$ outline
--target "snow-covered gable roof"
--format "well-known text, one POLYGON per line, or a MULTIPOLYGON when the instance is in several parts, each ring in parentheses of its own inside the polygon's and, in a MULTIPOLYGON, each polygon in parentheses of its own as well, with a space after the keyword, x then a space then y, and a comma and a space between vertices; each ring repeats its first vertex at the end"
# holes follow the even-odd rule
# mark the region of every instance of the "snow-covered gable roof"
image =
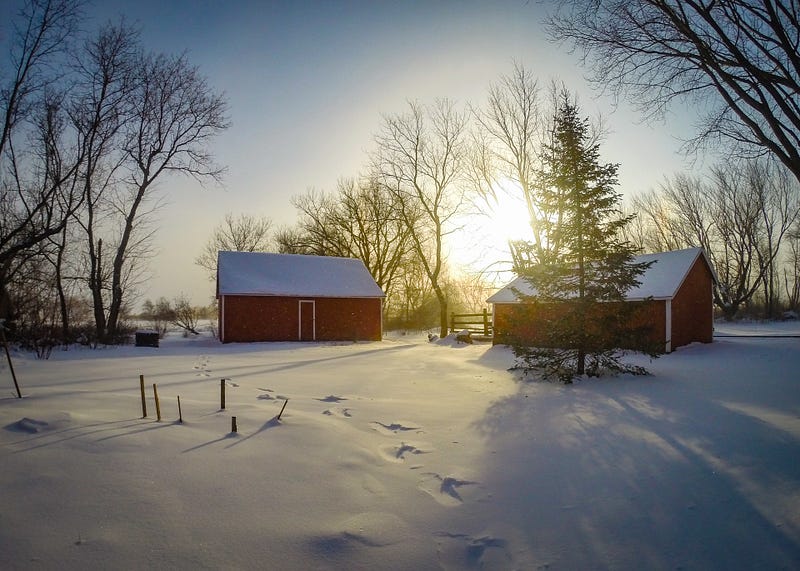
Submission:
MULTIPOLYGON (((645 299, 651 297, 655 299, 671 299, 675 295, 699 256, 706 257, 701 247, 642 255, 635 257, 635 262, 654 262, 640 277, 640 285, 632 289, 625 298, 632 301, 645 299)), ((535 295, 535 291, 527 280, 522 277, 517 277, 513 281, 490 297, 487 303, 514 303, 518 301, 517 291, 525 295, 535 295)), ((706 263, 711 267, 706 258, 706 263)))
POLYGON ((248 252, 219 251, 218 256, 217 289, 218 295, 253 295, 276 296, 331 297, 381 298, 386 297, 361 260, 352 258, 248 252))

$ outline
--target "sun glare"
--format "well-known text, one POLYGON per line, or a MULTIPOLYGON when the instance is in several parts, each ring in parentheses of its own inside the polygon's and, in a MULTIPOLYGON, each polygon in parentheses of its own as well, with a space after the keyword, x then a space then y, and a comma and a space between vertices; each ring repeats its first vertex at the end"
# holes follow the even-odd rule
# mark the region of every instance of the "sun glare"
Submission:
POLYGON ((509 241, 532 238, 528 212, 520 191, 509 184, 497 188, 495 198, 490 198, 475 207, 478 211, 463 215, 459 220, 459 229, 451 236, 450 247, 450 259, 453 264, 468 272, 483 271, 507 273, 510 268, 510 258, 509 241))

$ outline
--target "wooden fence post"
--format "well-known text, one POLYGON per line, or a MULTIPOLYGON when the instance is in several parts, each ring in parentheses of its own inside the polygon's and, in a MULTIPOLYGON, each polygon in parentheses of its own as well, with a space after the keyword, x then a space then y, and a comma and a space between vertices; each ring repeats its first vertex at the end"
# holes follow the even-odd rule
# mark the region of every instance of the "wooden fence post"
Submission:
POLYGON ((147 413, 146 402, 144 382, 144 376, 140 374, 140 388, 141 398, 142 412, 143 418, 147 418, 147 413))
POLYGON ((288 403, 288 399, 286 399, 281 409, 281 410, 277 416, 277 419, 280 420, 282 414, 288 403))
POLYGON ((231 432, 236 433, 238 432, 237 421, 237 417, 232 415, 231 420, 231 432))
POLYGON ((155 404, 157 417, 157 421, 161 421, 161 416, 159 398, 158 396, 156 384, 154 382, 153 387, 155 404))
POLYGON ((487 309, 485 307, 483 310, 484 333, 485 337, 489 335, 489 325, 487 309))
POLYGON ((225 410, 226 406, 225 399, 225 378, 222 378, 220 382, 220 406, 221 410, 225 410))
POLYGON ((177 402, 179 414, 179 423, 182 423, 182 413, 181 408, 180 397, 178 394, 177 398, 177 402))

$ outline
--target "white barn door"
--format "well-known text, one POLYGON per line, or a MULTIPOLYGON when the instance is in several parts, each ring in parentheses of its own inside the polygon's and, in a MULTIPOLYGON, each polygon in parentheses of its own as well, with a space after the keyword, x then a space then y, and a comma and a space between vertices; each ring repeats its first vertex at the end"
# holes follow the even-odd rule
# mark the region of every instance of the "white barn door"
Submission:
POLYGON ((303 341, 314 341, 316 337, 315 326, 315 301, 311 300, 299 300, 299 323, 298 340, 303 341))

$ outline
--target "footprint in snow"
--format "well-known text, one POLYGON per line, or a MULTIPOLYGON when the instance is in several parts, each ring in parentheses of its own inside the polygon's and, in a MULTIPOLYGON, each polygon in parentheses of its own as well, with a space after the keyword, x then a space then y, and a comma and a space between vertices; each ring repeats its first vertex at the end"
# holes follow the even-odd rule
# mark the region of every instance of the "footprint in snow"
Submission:
POLYGON ((197 363, 193 367, 193 369, 198 371, 197 376, 203 376, 208 377, 212 371, 208 368, 209 358, 208 356, 201 356, 197 363))
POLYGON ((400 445, 387 445, 379 448, 382 457, 388 461, 395 462, 403 462, 409 457, 416 455, 426 454, 432 451, 422 444, 414 444, 405 442, 401 442, 400 445))
POLYGON ((261 394, 256 397, 260 400, 272 400, 276 398, 271 394, 269 393, 274 393, 275 391, 271 389, 259 387, 256 388, 260 391, 267 394, 261 394))
POLYGON ((442 505, 450 507, 460 505, 464 501, 460 489, 465 486, 469 486, 478 485, 478 482, 460 479, 450 476, 443 477, 438 474, 430 473, 425 476, 418 484, 418 488, 432 496, 436 501, 442 505))
POLYGON ((423 432, 418 426, 414 426, 409 423, 395 422, 390 424, 386 424, 379 422, 372 422, 371 424, 373 429, 383 434, 388 435, 396 434, 411 431, 417 431, 418 434, 423 432))
POLYGON ((349 400, 346 398, 333 395, 329 395, 329 396, 322 398, 315 399, 322 402, 334 403, 337 403, 342 401, 349 400))
POLYGON ((514 559, 508 549, 508 542, 504 539, 486 535, 477 537, 466 534, 446 532, 435 532, 434 536, 438 546, 438 558, 444 569, 481 569, 485 568, 494 569, 511 568, 514 559))
POLYGON ((347 408, 331 408, 324 411, 321 413, 328 416, 345 417, 349 418, 352 417, 351 409, 347 408))

